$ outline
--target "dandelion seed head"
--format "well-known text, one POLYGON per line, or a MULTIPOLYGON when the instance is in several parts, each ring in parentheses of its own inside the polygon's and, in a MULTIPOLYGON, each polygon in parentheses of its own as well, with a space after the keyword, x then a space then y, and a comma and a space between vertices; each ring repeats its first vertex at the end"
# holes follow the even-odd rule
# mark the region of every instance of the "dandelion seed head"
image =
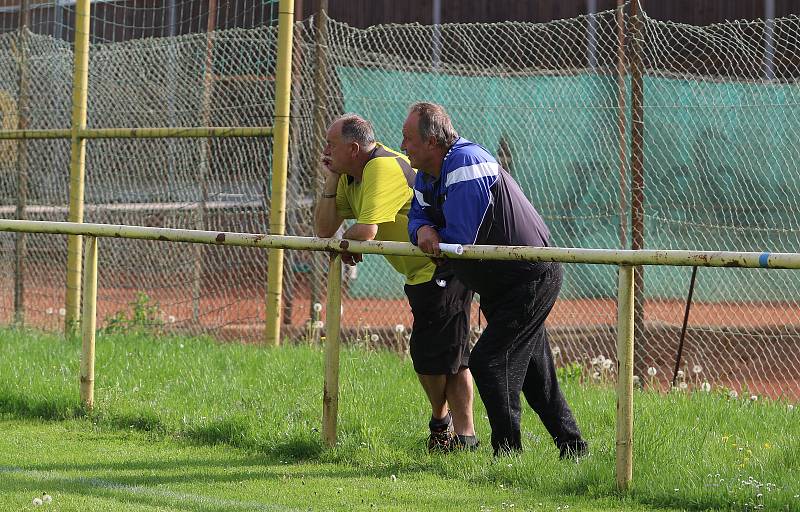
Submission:
POLYGON ((707 393, 711 391, 711 387, 710 383, 706 382, 703 382, 701 385, 701 390, 707 393))
POLYGON ((397 324, 395 327, 395 332, 398 333, 403 333, 405 330, 405 326, 402 324, 397 324))
POLYGON ((686 382, 683 382, 679 383, 679 388, 682 390, 686 390, 688 388, 688 384, 686 382))
POLYGON ((735 390, 731 390, 729 393, 729 397, 732 399, 736 399, 738 398, 738 394, 735 390))
POLYGON ((607 360, 602 361, 602 367, 607 370, 611 368, 612 364, 612 361, 609 359, 605 359, 607 360))
POLYGON ((176 317, 172 315, 171 314, 168 318, 169 322, 171 323, 175 323, 176 321, 176 317))
POLYGON ((58 311, 59 315, 63 317, 65 316, 66 312, 65 308, 60 308, 58 311))
POLYGON ((372 334, 370 338, 372 342, 377 342, 379 340, 379 336, 376 334, 372 334))
POLYGON ((790 412, 794 410, 794 405, 790 404, 787 407, 787 408, 790 412))
POLYGON ((48 315, 53 314, 54 309, 50 307, 46 309, 46 312, 48 315))
POLYGON ((597 358, 600 363, 603 363, 606 359, 604 355, 599 355, 597 358))
POLYGON ((318 320, 313 323, 313 328, 316 329, 322 329, 324 326, 324 322, 320 320, 318 320))
POLYGON ((657 369, 654 367, 649 367, 647 371, 648 375, 652 377, 654 377, 657 373, 657 369))
POLYGON ((321 312, 322 311, 322 307, 321 303, 315 302, 313 305, 313 311, 317 312, 321 312))
POLYGON ((561 351, 560 347, 556 346, 551 348, 554 357, 560 355, 561 351))
POLYGON ((632 381, 634 385, 638 385, 640 381, 640 380, 639 376, 634 375, 632 381))
POLYGON ((43 502, 42 501, 40 498, 37 497, 32 500, 32 504, 35 506, 41 506, 43 502))
POLYGON ((598 372, 594 372, 592 375, 593 379, 598 380, 600 377, 600 373, 598 372))
POLYGON ((596 358, 592 358, 591 363, 593 366, 599 364, 599 358, 595 357, 596 358))
POLYGON ((698 374, 702 372, 703 370, 702 366, 698 364, 695 364, 692 369, 693 373, 698 374))
POLYGON ((677 375, 678 378, 683 378, 685 375, 683 370, 678 370, 677 375))
POLYGON ((51 503, 52 501, 52 497, 48 494, 44 493, 42 497, 43 504, 44 503, 51 503))
POLYGON ((756 395, 751 395, 750 397, 750 401, 756 401, 758 400, 758 396, 756 395))

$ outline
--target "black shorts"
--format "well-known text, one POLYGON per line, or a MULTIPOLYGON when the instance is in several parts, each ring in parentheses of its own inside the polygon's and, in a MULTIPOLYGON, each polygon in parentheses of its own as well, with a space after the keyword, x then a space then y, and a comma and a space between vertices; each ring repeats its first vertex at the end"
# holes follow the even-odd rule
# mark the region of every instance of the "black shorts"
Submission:
POLYGON ((428 282, 415 285, 405 285, 404 289, 409 301, 413 316, 413 324, 410 342, 410 353, 415 371, 420 374, 427 375, 456 374, 464 367, 468 367, 470 350, 469 343, 469 321, 473 292, 467 289, 452 273, 448 268, 438 267, 434 277, 428 282))

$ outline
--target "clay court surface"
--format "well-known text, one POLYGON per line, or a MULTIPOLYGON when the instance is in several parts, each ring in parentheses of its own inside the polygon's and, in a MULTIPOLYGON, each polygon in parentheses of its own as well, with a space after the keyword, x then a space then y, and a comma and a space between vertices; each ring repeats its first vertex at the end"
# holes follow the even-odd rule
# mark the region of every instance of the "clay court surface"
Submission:
MULTIPOLYGON (((681 362, 685 370, 699 363, 703 368, 702 374, 689 376, 749 393, 796 399, 800 396, 800 310, 790 304, 766 303, 694 303, 692 307, 681 362)), ((199 305, 199 320, 193 319, 193 305, 190 289, 166 287, 158 290, 145 290, 152 303, 157 303, 165 331, 206 333, 226 341, 261 342, 265 317, 263 289, 232 289, 227 293, 204 293, 199 305)), ((616 352, 616 303, 614 299, 559 300, 549 319, 551 345, 560 349, 559 362, 581 361, 588 369, 592 358, 601 355, 612 358, 616 352)), ((652 366, 658 369, 657 383, 665 387, 672 376, 685 306, 683 301, 661 301, 649 300, 645 309, 645 331, 637 336, 637 367, 640 373, 652 366)), ((345 299, 342 320, 345 341, 351 341, 365 332, 377 334, 383 339, 394 339, 394 328, 399 323, 410 329, 412 320, 406 300, 345 299)), ((26 289, 26 324, 49 331, 59 331, 62 327, 63 289, 29 285, 26 289)), ((101 288, 98 293, 98 326, 105 326, 105 319, 121 311, 130 311, 137 289, 101 288)), ((294 297, 287 309, 283 334, 291 338, 301 338, 307 334, 313 301, 306 295, 294 297)), ((11 324, 14 295, 5 292, 0 303, 0 322, 11 324)), ((486 324, 475 303, 470 323, 476 328, 486 324)), ((6 290, 14 290, 9 281, 3 285, 6 290)))

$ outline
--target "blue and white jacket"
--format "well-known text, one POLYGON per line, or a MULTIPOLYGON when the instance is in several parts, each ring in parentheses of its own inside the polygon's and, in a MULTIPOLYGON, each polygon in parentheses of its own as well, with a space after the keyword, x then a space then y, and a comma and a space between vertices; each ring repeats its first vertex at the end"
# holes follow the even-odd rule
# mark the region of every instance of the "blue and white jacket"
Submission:
MULTIPOLYGON (((458 138, 445 156, 438 179, 423 172, 417 172, 408 224, 410 240, 417 245, 417 229, 427 225, 436 229, 443 242, 450 243, 488 245, 519 245, 539 247, 547 247, 550 233, 542 218, 513 179, 484 148, 463 138, 458 138)), ((543 269, 541 264, 519 261, 451 260, 454 272, 466 285, 484 297, 500 293, 515 284, 536 278, 543 269)))

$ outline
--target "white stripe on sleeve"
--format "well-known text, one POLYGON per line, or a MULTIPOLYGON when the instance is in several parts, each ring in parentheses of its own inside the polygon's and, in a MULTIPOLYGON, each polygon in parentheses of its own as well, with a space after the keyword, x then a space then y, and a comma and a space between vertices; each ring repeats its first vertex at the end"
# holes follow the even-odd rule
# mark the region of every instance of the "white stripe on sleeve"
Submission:
POLYGON ((427 207, 431 205, 424 201, 423 194, 419 191, 416 189, 414 189, 414 193, 416 198, 421 207, 427 207))
POLYGON ((499 165, 494 162, 484 162, 458 168, 448 173, 445 185, 447 187, 459 182, 471 180, 489 176, 497 176, 499 173, 499 165))

